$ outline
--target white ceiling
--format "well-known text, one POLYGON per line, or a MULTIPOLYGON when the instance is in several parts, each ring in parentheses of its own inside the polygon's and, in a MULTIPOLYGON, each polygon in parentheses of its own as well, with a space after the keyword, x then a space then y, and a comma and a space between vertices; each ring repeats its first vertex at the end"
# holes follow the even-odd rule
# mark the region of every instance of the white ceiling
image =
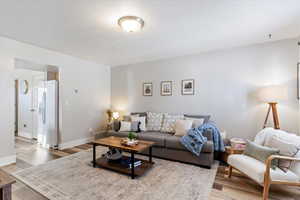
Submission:
POLYGON ((90 60, 99 63, 113 66, 184 55, 243 45, 270 41, 267 36, 270 33, 274 34, 272 40, 277 40, 300 36, 300 0, 294 0, 38 0, 0 0, 0 35, 46 48, 90 60), (117 25, 118 18, 125 15, 135 15, 144 19, 145 26, 142 32, 132 33, 123 32, 117 25))

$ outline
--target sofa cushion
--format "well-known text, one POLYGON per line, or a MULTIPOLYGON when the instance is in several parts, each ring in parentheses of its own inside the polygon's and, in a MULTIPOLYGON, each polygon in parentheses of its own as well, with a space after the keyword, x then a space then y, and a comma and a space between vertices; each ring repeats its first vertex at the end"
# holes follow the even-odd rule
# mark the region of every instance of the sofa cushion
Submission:
MULTIPOLYGON (((166 148, 182 150, 188 151, 187 150, 181 143, 180 140, 181 137, 169 135, 166 135, 165 139, 166 147, 166 148)), ((209 141, 203 145, 201 152, 205 153, 209 153, 213 152, 213 142, 211 141, 209 141)))
POLYGON ((194 115, 184 114, 184 117, 189 118, 193 118, 204 119, 204 123, 207 123, 210 119, 211 116, 209 115, 194 115))
POLYGON ((119 132, 111 131, 107 133, 107 136, 112 136, 123 137, 127 137, 129 133, 130 132, 119 132))
POLYGON ((161 147, 165 147, 165 135, 167 135, 166 133, 156 132, 152 132, 149 131, 145 132, 141 132, 137 134, 138 138, 138 139, 142 140, 146 140, 155 142, 154 146, 161 147))
MULTIPOLYGON (((238 154, 233 154, 235 155, 230 155, 228 158, 228 164, 237 169, 256 181, 261 184, 263 184, 264 180, 264 174, 266 169, 266 165, 262 162, 246 155, 238 154)), ((300 177, 299 177, 293 172, 289 170, 285 172, 278 168, 273 169, 275 170, 271 169, 270 172, 271 180, 275 181, 275 180, 296 182, 300 181, 300 177)))
POLYGON ((173 135, 177 136, 181 136, 179 137, 186 135, 189 129, 190 130, 192 127, 193 121, 191 120, 176 120, 175 125, 175 134, 173 135))
POLYGON ((160 131, 162 126, 163 119, 163 115, 164 114, 160 113, 147 112, 147 125, 146 129, 149 131, 160 131))
POLYGON ((164 114, 162 126, 161 131, 162 132, 175 133, 175 124, 176 120, 183 119, 184 119, 184 116, 182 115, 178 115, 164 114))

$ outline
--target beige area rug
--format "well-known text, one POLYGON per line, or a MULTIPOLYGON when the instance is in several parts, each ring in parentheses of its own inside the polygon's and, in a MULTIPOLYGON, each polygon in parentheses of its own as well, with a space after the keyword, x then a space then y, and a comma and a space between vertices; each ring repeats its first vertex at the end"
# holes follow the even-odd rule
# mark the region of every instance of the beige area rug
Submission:
MULTIPOLYGON (((13 174, 19 180, 46 197, 50 199, 61 200, 154 200, 207 200, 217 171, 218 163, 215 163, 211 169, 206 169, 195 166, 154 158, 155 166, 144 175, 133 180, 128 176, 104 169, 91 167, 92 150, 81 152, 55 160, 33 167, 19 171, 13 174)), ((100 155, 108 150, 103 147, 97 147, 97 154, 100 155)))

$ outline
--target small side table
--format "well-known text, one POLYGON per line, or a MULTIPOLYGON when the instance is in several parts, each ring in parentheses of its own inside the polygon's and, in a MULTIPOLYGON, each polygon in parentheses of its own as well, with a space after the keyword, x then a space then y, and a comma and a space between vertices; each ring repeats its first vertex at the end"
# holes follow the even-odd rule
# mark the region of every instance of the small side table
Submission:
POLYGON ((236 154, 242 154, 244 153, 244 149, 234 149, 234 148, 230 146, 226 146, 225 149, 225 151, 222 157, 222 162, 223 160, 226 164, 229 156, 229 155, 236 154))
POLYGON ((0 200, 11 200, 12 198, 12 184, 16 182, 15 179, 14 179, 3 171, 1 169, 0 171, 0 200))

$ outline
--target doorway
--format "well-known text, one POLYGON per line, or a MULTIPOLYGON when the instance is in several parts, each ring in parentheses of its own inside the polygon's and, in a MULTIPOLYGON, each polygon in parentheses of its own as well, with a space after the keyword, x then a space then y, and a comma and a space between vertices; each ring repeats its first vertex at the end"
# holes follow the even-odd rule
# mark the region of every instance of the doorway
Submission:
POLYGON ((58 144, 58 90, 59 72, 57 67, 37 64, 32 62, 18 59, 15 59, 15 132, 15 136, 40 144, 40 146, 47 148, 57 148, 58 144))

